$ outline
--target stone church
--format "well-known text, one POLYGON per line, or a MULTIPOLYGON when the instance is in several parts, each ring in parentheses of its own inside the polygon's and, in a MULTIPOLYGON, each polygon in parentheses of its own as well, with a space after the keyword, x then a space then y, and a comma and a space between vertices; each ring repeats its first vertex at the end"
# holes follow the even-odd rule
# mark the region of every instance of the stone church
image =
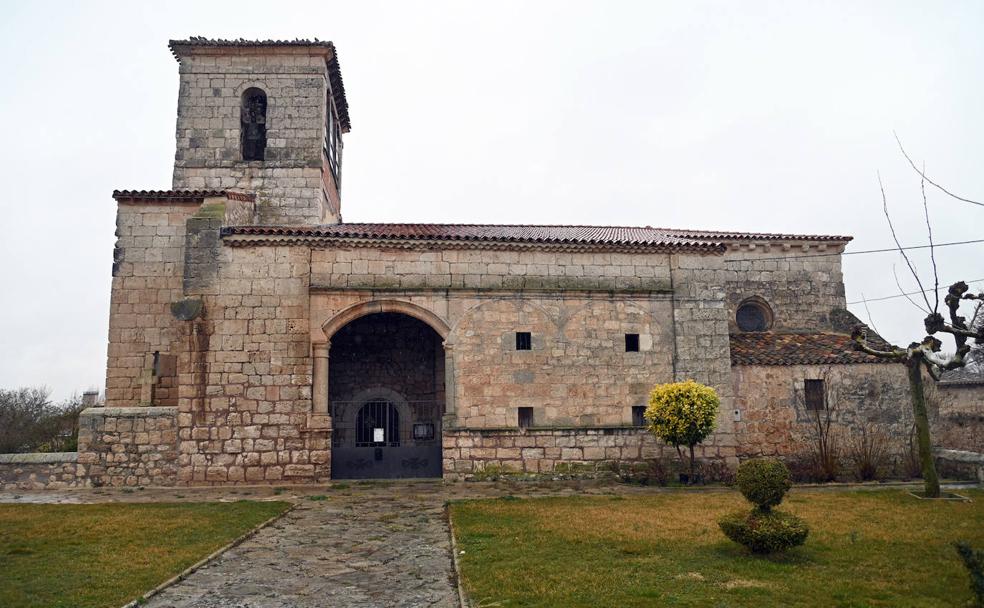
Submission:
MULTIPOLYGON (((715 432, 698 451, 702 459, 732 465, 742 456, 799 454, 815 412, 838 405, 837 423, 849 429, 871 422, 898 439, 909 431, 903 369, 853 350, 847 333, 856 320, 846 309, 840 256, 851 237, 605 226, 348 223, 342 220, 343 151, 351 123, 338 56, 331 42, 189 39, 169 42, 180 72, 173 181, 170 190, 119 190, 112 193, 117 205, 105 405, 84 412, 76 473, 93 485, 301 484, 348 478, 480 477, 490 471, 531 475, 588 471, 675 453, 645 431, 641 417, 652 385, 690 378, 714 387, 723 401, 715 432)), ((957 442, 981 445, 980 424, 954 430, 957 442)))

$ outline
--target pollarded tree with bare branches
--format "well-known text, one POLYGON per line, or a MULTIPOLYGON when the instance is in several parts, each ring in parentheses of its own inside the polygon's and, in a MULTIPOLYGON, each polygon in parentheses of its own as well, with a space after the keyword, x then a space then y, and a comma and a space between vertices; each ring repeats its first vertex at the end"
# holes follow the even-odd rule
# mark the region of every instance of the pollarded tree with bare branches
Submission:
MULTIPOLYGON (((950 285, 944 300, 948 313, 948 318, 939 312, 939 283, 933 247, 933 240, 925 189, 926 181, 957 200, 980 205, 981 203, 957 196, 927 178, 924 171, 919 169, 907 154, 899 140, 899 147, 911 166, 921 177, 922 195, 928 233, 934 280, 933 290, 934 304, 930 304, 928 292, 898 239, 888 211, 887 199, 882 186, 883 209, 897 247, 918 285, 926 305, 924 325, 927 334, 921 342, 913 342, 907 348, 891 347, 887 349, 874 347, 868 341, 865 326, 857 326, 851 335, 858 349, 877 357, 899 362, 906 366, 918 444, 918 449, 925 485, 925 496, 940 497, 940 486, 933 456, 923 376, 924 369, 934 380, 939 380, 943 372, 965 366, 971 347, 967 341, 973 339, 979 344, 984 344, 984 325, 972 328, 964 317, 959 314, 961 303, 978 300, 978 310, 984 301, 984 292, 978 294, 970 293, 967 282, 959 281, 950 285), (935 336, 940 333, 951 334, 956 348, 952 354, 942 353, 942 341, 935 336)), ((977 317, 979 309, 972 318, 977 317)))

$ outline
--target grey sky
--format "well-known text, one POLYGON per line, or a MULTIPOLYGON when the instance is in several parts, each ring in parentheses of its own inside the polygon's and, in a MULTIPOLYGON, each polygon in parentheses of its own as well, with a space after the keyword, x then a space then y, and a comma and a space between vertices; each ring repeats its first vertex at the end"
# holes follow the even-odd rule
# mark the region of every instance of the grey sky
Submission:
MULTIPOLYGON (((932 177, 963 196, 984 200, 981 146, 984 136, 984 36, 984 4, 977 2, 676 2, 267 2, 7 2, 0 26, 0 65, 5 76, 0 102, 5 144, 0 149, 2 228, 0 269, 5 294, 0 300, 0 387, 47 384, 58 398, 103 383, 114 223, 113 188, 169 188, 173 155, 178 66, 166 47, 167 39, 191 36, 262 38, 318 37, 336 42, 354 126, 345 140, 343 214, 345 221, 388 221, 603 224, 842 234, 855 235, 852 251, 890 246, 891 240, 881 213, 876 171, 880 170, 904 243, 925 243, 918 179, 896 150, 893 129, 932 177)), ((894 253, 847 257, 844 264, 848 301, 897 294, 891 266, 898 265, 904 288, 915 287, 894 253)), ((981 238, 984 210, 928 191, 938 242, 981 238)), ((870 305, 878 329, 896 343, 919 338, 922 314, 900 298, 870 305)), ((941 281, 984 278, 983 244, 940 249, 941 281)))

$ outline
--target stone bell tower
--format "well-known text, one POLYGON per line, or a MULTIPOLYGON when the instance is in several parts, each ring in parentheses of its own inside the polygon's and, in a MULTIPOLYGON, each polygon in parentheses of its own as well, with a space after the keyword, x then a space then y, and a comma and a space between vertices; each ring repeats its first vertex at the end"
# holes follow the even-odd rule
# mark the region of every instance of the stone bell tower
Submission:
POLYGON ((173 188, 196 190, 242 189, 256 194, 258 219, 261 224, 319 224, 340 222, 342 136, 350 130, 348 108, 334 44, 317 40, 273 41, 217 40, 194 37, 187 40, 171 40, 169 46, 178 61, 180 77, 173 188))

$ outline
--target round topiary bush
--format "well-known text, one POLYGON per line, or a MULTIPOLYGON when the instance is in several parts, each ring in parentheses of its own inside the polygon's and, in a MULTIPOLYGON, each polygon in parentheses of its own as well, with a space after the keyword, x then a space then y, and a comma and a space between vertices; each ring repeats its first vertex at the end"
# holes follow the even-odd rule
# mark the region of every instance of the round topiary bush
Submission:
POLYGON ((763 512, 768 512, 771 508, 780 504, 786 492, 790 489, 792 484, 790 473, 786 465, 777 459, 762 458, 745 461, 739 465, 736 476, 736 485, 746 499, 756 505, 757 509, 763 512))
POLYGON ((719 525, 724 534, 730 539, 749 548, 754 553, 765 554, 783 551, 803 544, 808 536, 809 528, 803 520, 791 514, 778 511, 762 511, 754 510, 750 513, 739 512, 728 515, 719 520, 719 525))
POLYGON ((803 520, 791 514, 771 510, 780 503, 791 486, 791 476, 786 466, 780 460, 763 458, 745 461, 737 468, 736 483, 741 493, 756 506, 750 513, 740 512, 730 514, 720 519, 718 523, 723 533, 732 540, 747 547, 756 553, 770 553, 782 551, 803 544, 808 536, 808 526, 803 520))

